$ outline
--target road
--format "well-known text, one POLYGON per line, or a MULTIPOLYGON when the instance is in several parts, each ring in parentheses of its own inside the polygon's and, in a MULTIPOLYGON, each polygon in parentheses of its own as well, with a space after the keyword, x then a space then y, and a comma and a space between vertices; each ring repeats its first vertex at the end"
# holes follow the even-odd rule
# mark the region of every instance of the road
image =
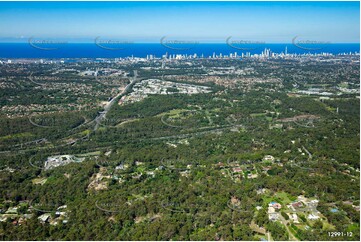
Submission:
POLYGON ((48 126, 40 125, 31 120, 31 118, 29 115, 28 119, 31 124, 38 127, 45 128, 51 128, 51 126, 48 126))
MULTIPOLYGON (((99 115, 93 120, 87 123, 88 124, 94 122, 96 123, 94 129, 95 132, 99 127, 100 124, 102 120, 106 118, 106 115, 111 108, 116 102, 118 97, 119 97, 126 93, 137 80, 138 82, 138 74, 137 70, 134 70, 134 75, 131 80, 131 82, 127 85, 123 91, 119 93, 108 102, 105 106, 103 111, 99 113, 99 115)), ((45 84, 38 83, 33 80, 32 75, 33 74, 32 72, 28 78, 28 79, 35 84, 39 85, 43 85, 45 84)), ((48 128, 48 126, 45 126, 39 125, 32 121, 29 116, 29 121, 34 125, 39 127, 48 128)))
POLYGON ((308 154, 309 158, 310 161, 312 158, 312 154, 303 146, 302 145, 303 150, 308 154))
POLYGON ((293 241, 300 241, 292 234, 287 225, 287 222, 283 216, 279 213, 279 215, 278 213, 280 220, 281 218, 281 221, 285 227, 289 235, 289 239, 293 241))
POLYGON ((100 112, 98 116, 92 121, 96 123, 93 131, 96 131, 99 127, 100 124, 102 120, 106 118, 106 115, 111 108, 117 101, 118 98, 123 95, 128 91, 129 91, 132 86, 136 82, 138 81, 138 74, 137 70, 134 70, 134 75, 130 83, 126 86, 124 90, 119 93, 114 97, 105 105, 104 110, 105 111, 100 112))
POLYGON ((33 74, 33 72, 31 72, 29 77, 28 78, 31 82, 37 85, 43 86, 44 85, 46 84, 39 83, 34 81, 32 76, 33 74))
MULTIPOLYGON (((116 102, 119 97, 123 95, 131 89, 132 85, 138 81, 139 81, 138 74, 137 70, 134 70, 134 75, 131 79, 131 81, 124 89, 124 90, 119 93, 108 102, 105 106, 103 111, 99 113, 99 115, 93 120, 86 123, 86 124, 90 124, 94 122, 96 123, 93 130, 96 131, 99 127, 100 124, 102 120, 106 118, 106 115, 111 108, 116 102)), ((71 144, 75 144, 78 140, 86 138, 90 137, 89 136, 89 134, 81 138, 75 140, 68 144, 56 146, 57 147, 63 146, 71 144)), ((32 121, 29 116, 29 121, 34 125, 40 127, 46 128, 49 126, 45 126, 39 125, 32 121)), ((42 84, 34 82, 32 78, 32 72, 29 77, 30 81, 38 85, 42 85, 42 84)), ((40 143, 44 141, 46 139, 40 139, 35 141, 35 143, 40 143)), ((13 151, 11 151, 0 151, 0 153, 9 153, 13 151)), ((26 150, 18 150, 18 152, 28 151, 26 150)))

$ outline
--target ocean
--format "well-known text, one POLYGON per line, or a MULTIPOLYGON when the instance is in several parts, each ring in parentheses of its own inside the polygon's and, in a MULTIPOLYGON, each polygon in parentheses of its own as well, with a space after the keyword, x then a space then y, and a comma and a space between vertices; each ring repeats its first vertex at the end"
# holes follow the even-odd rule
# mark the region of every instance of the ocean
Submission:
POLYGON ((287 47, 287 53, 291 54, 320 53, 330 53, 335 54, 360 52, 360 44, 323 44, 320 46, 315 46, 305 45, 301 46, 290 43, 278 44, 261 44, 245 46, 245 45, 238 46, 229 44, 200 44, 196 43, 190 44, 184 44, 138 43, 133 44, 131 43, 119 44, 119 46, 107 44, 85 43, 58 43, 54 44, 40 43, 0 43, 0 58, 121 58, 134 56, 135 57, 145 57, 148 55, 152 55, 156 57, 160 57, 165 54, 171 55, 175 54, 190 55, 194 55, 208 57, 214 55, 229 55, 237 52, 237 56, 247 52, 251 54, 260 54, 265 48, 269 49, 273 52, 278 53, 285 52, 287 47))

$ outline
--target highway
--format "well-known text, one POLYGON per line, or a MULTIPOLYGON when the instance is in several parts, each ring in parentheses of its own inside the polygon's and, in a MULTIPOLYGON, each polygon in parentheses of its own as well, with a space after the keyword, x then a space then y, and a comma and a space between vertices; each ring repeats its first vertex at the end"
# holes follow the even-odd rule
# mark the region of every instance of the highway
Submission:
POLYGON ((139 80, 137 70, 134 70, 134 75, 130 82, 125 88, 122 92, 119 93, 114 97, 105 105, 104 110, 105 111, 100 112, 98 116, 92 121, 96 123, 94 127, 93 131, 96 131, 99 127, 100 124, 102 120, 106 118, 106 115, 113 105, 117 102, 118 98, 128 92, 135 83, 139 80))

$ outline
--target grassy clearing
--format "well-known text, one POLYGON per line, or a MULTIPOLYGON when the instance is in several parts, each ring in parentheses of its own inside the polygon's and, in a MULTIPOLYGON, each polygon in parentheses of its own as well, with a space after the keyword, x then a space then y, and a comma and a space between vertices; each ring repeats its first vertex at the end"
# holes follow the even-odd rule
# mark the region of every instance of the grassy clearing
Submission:
POLYGON ((180 116, 180 114, 186 112, 190 111, 191 110, 183 109, 174 109, 167 112, 164 112, 157 115, 155 116, 157 117, 165 115, 167 115, 172 118, 176 118, 180 116))
POLYGON ((10 135, 8 135, 0 137, 0 141, 3 141, 11 139, 21 138, 25 138, 34 136, 33 134, 29 132, 24 132, 26 133, 21 133, 10 135))
POLYGON ((266 115, 266 113, 253 113, 249 115, 252 117, 261 117, 266 115))
POLYGON ((292 197, 292 196, 285 192, 279 192, 271 196, 264 196, 263 198, 264 204, 268 206, 269 203, 272 202, 277 202, 281 204, 284 207, 288 204, 294 201, 296 199, 292 197))
POLYGON ((266 120, 270 122, 274 119, 271 117, 266 117, 266 120))
POLYGON ((95 156, 99 155, 102 153, 99 151, 94 151, 96 152, 91 152, 83 154, 77 154, 76 156, 80 157, 95 156))
POLYGON ((47 179, 48 178, 36 178, 32 180, 32 182, 34 185, 41 184, 39 185, 44 185, 46 183, 47 179))

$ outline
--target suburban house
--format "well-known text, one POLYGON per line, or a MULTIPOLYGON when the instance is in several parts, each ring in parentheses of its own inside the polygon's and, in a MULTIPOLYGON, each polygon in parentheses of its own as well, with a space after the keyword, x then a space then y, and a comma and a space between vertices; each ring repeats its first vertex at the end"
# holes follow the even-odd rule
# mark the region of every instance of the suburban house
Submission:
POLYGON ((279 215, 278 214, 277 212, 276 214, 275 208, 271 206, 269 206, 268 209, 268 214, 269 220, 274 221, 278 220, 279 215))
POLYGON ((278 210, 282 208, 282 205, 276 202, 271 202, 270 204, 269 202, 269 207, 273 207, 273 208, 278 210))
POLYGON ((307 218, 310 220, 316 220, 320 218, 318 215, 313 214, 309 214, 307 218))

